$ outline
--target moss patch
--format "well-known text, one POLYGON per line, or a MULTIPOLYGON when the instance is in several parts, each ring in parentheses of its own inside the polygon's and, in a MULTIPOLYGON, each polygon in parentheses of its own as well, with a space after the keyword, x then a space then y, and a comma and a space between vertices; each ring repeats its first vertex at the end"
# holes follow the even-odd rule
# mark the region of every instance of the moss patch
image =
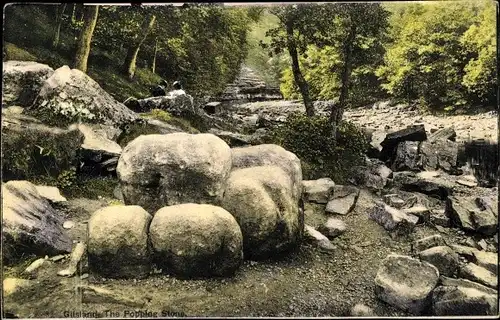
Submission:
POLYGON ((4 45, 4 54, 3 61, 11 60, 26 61, 37 61, 37 57, 26 50, 19 47, 11 43, 5 42, 4 45))

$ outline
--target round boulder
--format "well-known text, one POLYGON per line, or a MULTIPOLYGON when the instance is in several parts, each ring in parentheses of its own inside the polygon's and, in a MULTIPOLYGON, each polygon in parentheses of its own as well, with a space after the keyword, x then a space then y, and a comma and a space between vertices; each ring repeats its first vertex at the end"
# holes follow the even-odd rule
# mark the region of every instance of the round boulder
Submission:
POLYGON ((162 268, 169 270, 174 274, 185 278, 217 276, 232 276, 243 260, 243 253, 242 249, 243 243, 241 230, 235 218, 223 208, 207 204, 198 204, 188 203, 165 207, 157 211, 150 226, 150 235, 151 243, 155 252, 157 264, 162 268))
POLYGON ((299 197, 302 192, 302 172, 300 159, 296 155, 291 152, 286 150, 280 146, 273 144, 263 144, 260 145, 245 147, 231 149, 232 153, 233 170, 252 167, 265 166, 279 166, 290 177, 293 187, 293 197, 299 197))
POLYGON ((231 151, 228 145, 221 139, 211 134, 199 134, 173 133, 164 135, 142 135, 130 142, 123 150, 117 166, 117 173, 121 182, 123 197, 126 204, 133 204, 141 206, 150 212, 154 212, 165 206, 186 203, 195 203, 218 204, 224 191, 225 182, 231 170, 231 151))
POLYGON ((88 251, 89 267, 91 271, 108 278, 141 278, 145 277, 149 274, 151 263, 150 249, 148 243, 148 229, 151 222, 152 216, 142 208, 138 206, 109 206, 95 211, 88 222, 88 251))
POLYGON ((389 254, 382 262, 375 278, 375 293, 379 299, 395 307, 409 312, 413 314, 419 315, 430 307, 432 290, 436 287, 439 277, 439 272, 436 267, 426 262, 422 262, 416 259, 406 256, 394 254, 389 254))
POLYGON ((283 251, 298 243, 301 238, 304 227, 304 220, 303 211, 299 210, 299 195, 294 192, 294 183, 288 174, 278 166, 260 166, 233 171, 228 180, 222 204, 224 208, 233 214, 240 226, 243 234, 244 250, 247 258, 266 258, 283 251))

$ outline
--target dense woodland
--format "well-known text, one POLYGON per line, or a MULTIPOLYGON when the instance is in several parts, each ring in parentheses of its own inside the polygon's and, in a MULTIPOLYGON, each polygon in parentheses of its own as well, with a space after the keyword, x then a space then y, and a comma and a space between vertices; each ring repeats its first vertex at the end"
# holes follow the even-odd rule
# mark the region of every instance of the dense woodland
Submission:
POLYGON ((494 1, 444 2, 421 3, 303 4, 296 6, 263 7, 253 6, 223 7, 219 4, 191 4, 180 7, 166 6, 84 6, 80 4, 42 5, 8 5, 5 10, 4 59, 35 60, 57 67, 67 64, 87 72, 119 100, 131 95, 147 96, 147 88, 163 78, 169 81, 181 80, 188 91, 195 96, 215 95, 236 77, 243 62, 255 70, 270 84, 280 85, 285 98, 303 98, 309 116, 314 114, 311 100, 336 100, 338 105, 331 117, 341 117, 343 108, 361 105, 386 97, 407 102, 414 102, 423 107, 440 111, 453 111, 473 107, 494 105, 496 94, 496 9, 494 1))

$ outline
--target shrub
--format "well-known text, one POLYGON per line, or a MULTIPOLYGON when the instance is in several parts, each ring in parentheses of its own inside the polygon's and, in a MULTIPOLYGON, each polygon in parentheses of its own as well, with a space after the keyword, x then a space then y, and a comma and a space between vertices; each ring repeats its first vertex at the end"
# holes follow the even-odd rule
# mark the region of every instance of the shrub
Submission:
POLYGON ((364 134, 352 123, 343 121, 337 128, 336 138, 331 135, 331 125, 328 117, 322 116, 308 117, 302 114, 295 113, 290 115, 284 125, 273 130, 273 142, 296 154, 301 159, 304 179, 317 179, 323 177, 329 177, 338 183, 345 183, 352 173, 351 168, 364 162, 364 155, 368 147, 368 142, 364 134))

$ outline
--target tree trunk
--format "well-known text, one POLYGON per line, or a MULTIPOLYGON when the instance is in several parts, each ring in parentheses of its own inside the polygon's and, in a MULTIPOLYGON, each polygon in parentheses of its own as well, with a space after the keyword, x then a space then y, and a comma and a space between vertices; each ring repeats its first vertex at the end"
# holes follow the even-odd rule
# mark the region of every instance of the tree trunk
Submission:
POLYGON ((156 66, 156 62, 158 47, 158 40, 156 37, 155 42, 154 53, 153 57, 152 64, 151 68, 153 73, 155 73, 156 66))
POLYGON ((130 80, 132 80, 135 74, 137 56, 139 52, 141 46, 144 41, 152 28, 154 24, 156 17, 155 15, 151 15, 145 19, 142 26, 140 32, 143 34, 139 34, 136 41, 128 48, 127 55, 125 61, 123 65, 123 70, 130 80))
POLYGON ((351 75, 352 71, 352 53, 356 31, 356 27, 353 25, 348 36, 344 45, 343 52, 344 62, 342 67, 341 76, 341 87, 339 99, 338 103, 332 107, 330 118, 331 122, 336 125, 340 123, 342 119, 348 96, 349 92, 349 88, 351 75))
POLYGON ((56 19, 56 28, 52 45, 52 46, 55 50, 58 46, 60 38, 60 31, 62 22, 62 18, 67 5, 68 4, 64 3, 58 7, 56 19))
POLYGON ((299 62, 298 54, 296 46, 294 39, 294 33, 293 26, 290 21, 286 23, 287 41, 287 45, 288 51, 292 60, 292 69, 294 77, 295 82, 299 88, 300 91, 303 98, 307 116, 311 117, 315 115, 314 105, 311 100, 309 92, 309 86, 307 82, 304 78, 301 72, 299 62))
POLYGON ((77 49, 74 62, 74 68, 78 69, 84 72, 87 72, 87 62, 91 47, 91 43, 92 37, 97 20, 99 6, 95 5, 90 5, 85 8, 84 17, 84 24, 81 31, 79 36, 77 49))
POLYGON ((77 3, 73 3, 72 9, 72 13, 71 20, 72 24, 75 24, 76 22, 76 11, 77 3))

